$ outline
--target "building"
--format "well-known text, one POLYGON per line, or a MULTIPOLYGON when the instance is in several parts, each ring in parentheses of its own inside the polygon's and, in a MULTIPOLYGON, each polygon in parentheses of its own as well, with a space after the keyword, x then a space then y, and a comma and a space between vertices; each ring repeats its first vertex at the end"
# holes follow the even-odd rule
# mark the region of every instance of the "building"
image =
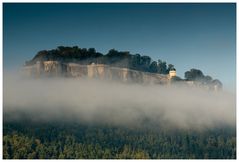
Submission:
POLYGON ((169 75, 170 80, 171 78, 176 76, 176 70, 177 69, 173 68, 171 70, 170 68, 169 75))

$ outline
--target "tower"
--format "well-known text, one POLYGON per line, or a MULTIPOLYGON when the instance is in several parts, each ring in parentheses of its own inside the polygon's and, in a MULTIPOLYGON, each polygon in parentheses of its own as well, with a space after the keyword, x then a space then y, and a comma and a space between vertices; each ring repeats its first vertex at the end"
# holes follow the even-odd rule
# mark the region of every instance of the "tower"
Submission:
POLYGON ((171 78, 176 76, 176 70, 177 69, 173 68, 171 70, 170 68, 169 75, 170 80, 171 78))

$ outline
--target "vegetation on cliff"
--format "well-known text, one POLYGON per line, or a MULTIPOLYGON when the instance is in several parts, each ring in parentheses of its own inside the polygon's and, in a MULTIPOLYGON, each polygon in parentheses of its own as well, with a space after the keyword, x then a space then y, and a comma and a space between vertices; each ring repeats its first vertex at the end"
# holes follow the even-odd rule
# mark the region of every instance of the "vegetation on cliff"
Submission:
MULTIPOLYGON (((95 48, 80 48, 77 46, 70 47, 60 46, 55 49, 39 51, 32 60, 26 61, 26 65, 32 65, 39 61, 58 61, 67 63, 71 62, 72 63, 77 63, 81 64, 86 65, 93 63, 110 65, 116 67, 126 68, 146 72, 164 74, 168 74, 170 70, 175 70, 174 65, 172 64, 168 64, 164 61, 160 60, 156 61, 152 60, 149 56, 137 54, 132 54, 127 51, 118 51, 114 49, 109 50, 107 54, 103 54, 95 50, 95 48)), ((184 80, 197 82, 198 84, 209 85, 214 86, 215 85, 220 88, 222 88, 222 83, 218 79, 214 79, 208 75, 205 76, 201 70, 197 69, 193 69, 185 72, 185 79, 181 79, 181 78, 177 76, 172 79, 174 81, 180 81, 184 80)))
POLYGON ((83 64, 89 64, 93 63, 100 64, 104 64, 111 65, 117 67, 127 68, 135 70, 154 73, 167 74, 169 73, 169 70, 174 68, 174 65, 170 64, 167 64, 166 62, 159 59, 158 62, 154 61, 148 56, 137 54, 131 54, 130 52, 126 51, 118 51, 114 49, 109 50, 107 54, 103 54, 99 52, 98 52, 93 48, 85 49, 87 48, 79 48, 78 46, 70 47, 59 46, 57 49, 48 50, 44 50, 37 53, 35 57, 31 60, 26 62, 26 65, 30 65, 34 64, 38 61, 52 61, 71 62, 83 64))
POLYGON ((204 75, 202 71, 197 69, 191 69, 190 71, 186 71, 184 76, 186 80, 191 81, 193 81, 199 84, 206 85, 210 87, 215 87, 215 86, 219 89, 221 89, 223 85, 222 85, 221 81, 217 80, 219 79, 214 79, 210 76, 208 75, 204 75))

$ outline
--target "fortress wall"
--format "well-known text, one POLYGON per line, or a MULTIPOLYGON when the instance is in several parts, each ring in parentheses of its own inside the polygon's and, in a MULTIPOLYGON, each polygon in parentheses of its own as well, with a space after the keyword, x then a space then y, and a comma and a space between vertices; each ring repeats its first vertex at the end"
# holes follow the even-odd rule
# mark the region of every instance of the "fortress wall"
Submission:
POLYGON ((108 67, 104 65, 100 65, 96 66, 96 68, 97 76, 101 79, 102 79, 106 78, 108 73, 110 73, 108 71, 108 67))
POLYGON ((144 77, 143 72, 137 71, 131 71, 131 75, 132 81, 136 82, 137 83, 145 83, 145 81, 144 77))
POLYGON ((125 68, 122 68, 122 71, 121 76, 123 81, 126 82, 129 80, 128 70, 129 72, 129 70, 125 68))
POLYGON ((94 67, 93 67, 89 65, 87 65, 87 75, 89 78, 93 78, 94 76, 94 67))
POLYGON ((103 79, 120 81, 125 82, 144 83, 148 84, 153 83, 162 84, 166 84, 170 81, 167 75, 156 74, 138 71, 125 68, 111 67, 107 65, 101 64, 81 65, 73 63, 63 64, 57 61, 43 61, 45 62, 34 64, 36 65, 29 66, 25 66, 24 69, 25 74, 29 76, 38 77, 42 76, 53 77, 59 76, 74 77, 74 78, 81 77, 96 78, 103 79))
POLYGON ((45 76, 61 76, 62 74, 62 64, 61 64, 57 61, 44 61, 43 64, 43 72, 45 76))
POLYGON ((172 78, 168 77, 168 75, 164 76, 163 76, 159 74, 153 74, 155 79, 156 79, 155 82, 157 84, 169 84, 170 83, 170 79, 172 78))
POLYGON ((115 77, 120 78, 118 79, 124 82, 127 82, 128 78, 128 69, 123 68, 119 70, 115 70, 117 71, 117 76, 115 77))
POLYGON ((75 63, 70 63, 66 65, 66 76, 75 77, 87 77, 88 73, 88 71, 87 66, 83 65, 73 64, 75 63))
POLYGON ((153 82, 152 78, 153 77, 147 74, 143 74, 143 83, 147 83, 148 84, 153 82))
MULTIPOLYGON (((104 80, 113 80, 117 81, 130 83, 130 82, 134 83, 149 84, 170 84, 171 80, 171 75, 164 75, 153 73, 144 72, 125 68, 113 67, 107 65, 101 64, 82 65, 73 63, 63 63, 56 61, 45 61, 43 62, 38 62, 33 65, 23 67, 23 74, 28 77, 36 78, 45 77, 67 77, 80 78, 84 77, 91 78, 96 78, 104 80)), ((203 87, 204 89, 208 89, 217 90, 221 88, 217 85, 204 85, 198 82, 190 81, 184 81, 181 83, 191 87, 203 87)), ((175 73, 172 74, 175 75, 175 73)))

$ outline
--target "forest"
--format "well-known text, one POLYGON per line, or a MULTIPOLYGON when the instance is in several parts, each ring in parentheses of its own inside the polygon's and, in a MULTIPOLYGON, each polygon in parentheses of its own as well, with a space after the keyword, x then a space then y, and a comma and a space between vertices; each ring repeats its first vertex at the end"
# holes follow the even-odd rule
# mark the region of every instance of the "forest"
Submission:
POLYGON ((163 129, 148 126, 135 128, 93 124, 54 122, 31 122, 22 120, 21 122, 4 122, 3 139, 3 158, 6 159, 236 159, 236 133, 234 128, 224 127, 210 129, 198 130, 163 129))

